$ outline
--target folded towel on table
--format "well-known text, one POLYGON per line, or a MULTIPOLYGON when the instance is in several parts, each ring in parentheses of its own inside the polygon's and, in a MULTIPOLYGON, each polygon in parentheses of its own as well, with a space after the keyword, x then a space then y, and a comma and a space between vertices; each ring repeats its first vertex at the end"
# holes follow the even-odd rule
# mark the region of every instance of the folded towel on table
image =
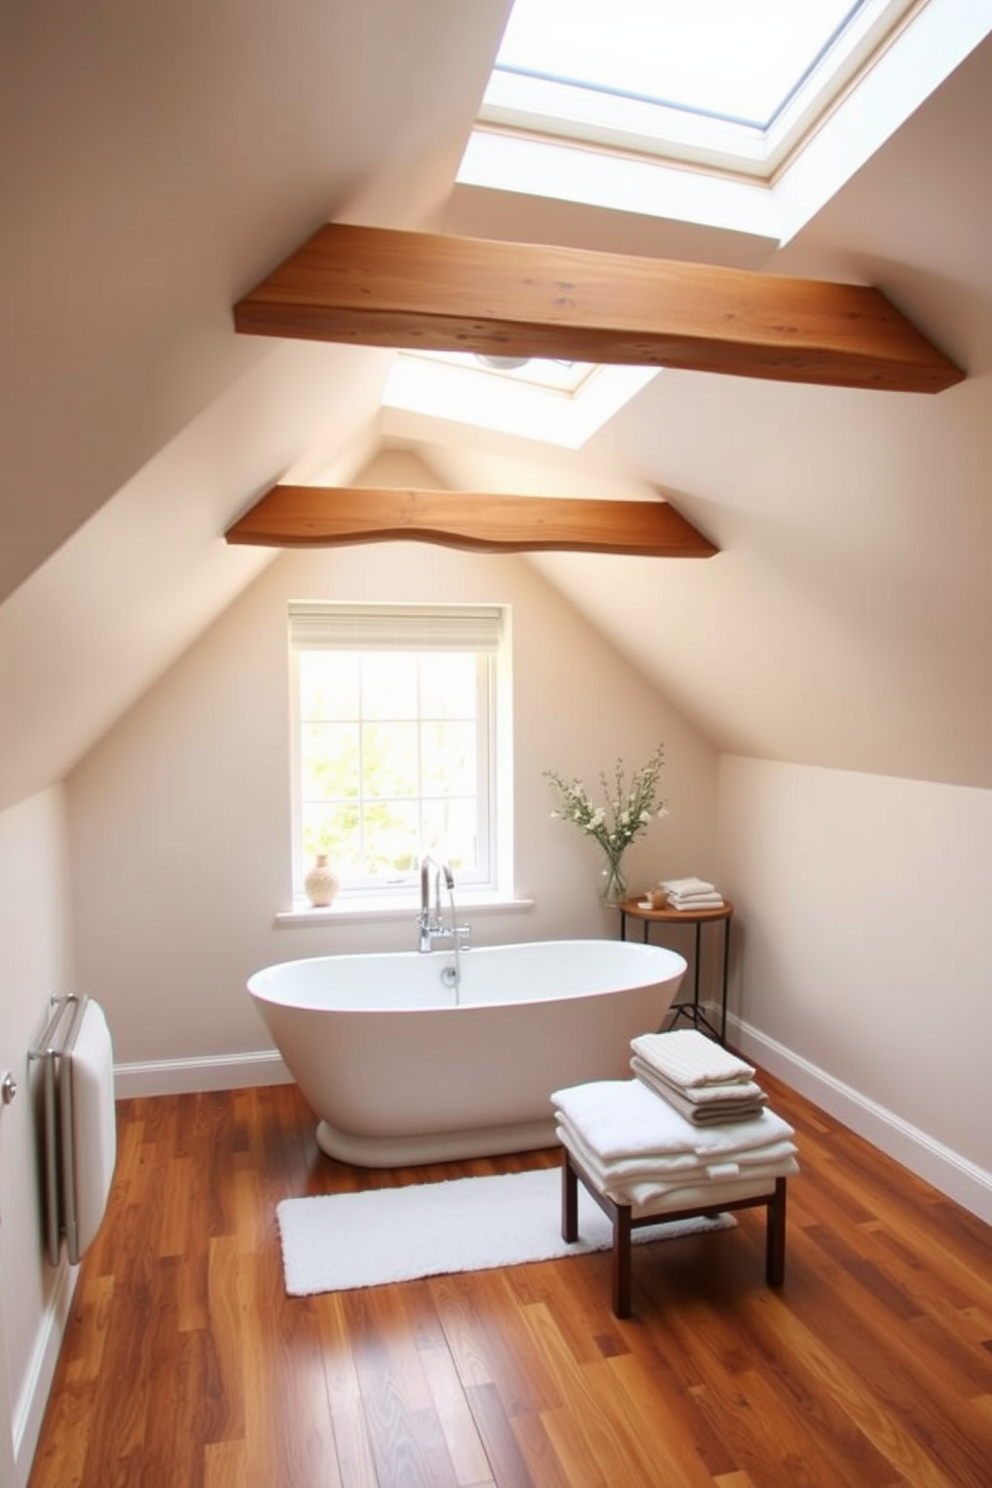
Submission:
POLYGON ((742 1060, 695 1029, 684 1029, 665 1033, 640 1035, 631 1040, 631 1049, 646 1063, 676 1085, 691 1088, 734 1082, 751 1081, 756 1073, 755 1067, 742 1060))
POLYGON ((720 1104, 730 1102, 737 1104, 757 1101, 764 1105, 768 1098, 761 1086, 754 1081, 731 1081, 702 1086, 685 1086, 669 1079, 635 1053, 630 1060, 630 1067, 633 1072, 659 1094, 666 1098, 669 1091, 673 1091, 692 1104, 700 1106, 720 1104))
POLYGON ((728 1160, 661 1177, 617 1173, 609 1166, 603 1168, 567 1127, 558 1126, 559 1139, 600 1190, 616 1202, 638 1206, 664 1200, 671 1201, 681 1194, 699 1203, 709 1202, 708 1188, 712 1185, 770 1183, 774 1178, 799 1172, 794 1144, 783 1144, 786 1150, 776 1151, 776 1144, 769 1144, 767 1159, 747 1163, 728 1160))
POLYGON ((672 908, 684 911, 718 908, 723 907, 724 901, 720 894, 715 892, 711 894, 699 894, 687 896, 668 894, 667 899, 668 905, 672 908))
POLYGON ((718 892, 715 884, 692 876, 676 879, 659 881, 659 887, 669 894, 683 895, 706 894, 718 892))
POLYGON ((621 1186, 641 1182, 652 1182, 656 1184, 682 1184, 700 1182, 713 1175, 714 1170, 731 1163, 744 1175, 756 1166, 765 1166, 795 1155, 797 1151, 795 1142, 787 1138, 772 1140, 747 1150, 734 1153, 730 1156, 686 1154, 686 1161, 677 1164, 669 1157, 638 1157, 604 1162, 585 1140, 582 1133, 574 1129, 563 1115, 559 1115, 556 1130, 559 1140, 569 1149, 588 1172, 604 1185, 621 1186))
POLYGON ((573 1129, 582 1133, 585 1143, 605 1162, 637 1156, 694 1152, 708 1160, 794 1137, 794 1130, 781 1118, 765 1108, 751 1120, 706 1129, 690 1122, 637 1078, 626 1081, 596 1081, 551 1093, 551 1103, 573 1129))
POLYGON ((696 1106, 683 1099, 675 1090, 670 1088, 662 1097, 691 1124, 700 1127, 714 1127, 734 1123, 750 1121, 760 1114, 765 1104, 765 1100, 752 1100, 745 1103, 726 1103, 704 1106, 696 1106))
POLYGON ((661 1200, 672 1206, 682 1204, 687 1208, 712 1202, 729 1202, 740 1191, 742 1196, 746 1185, 751 1185, 749 1192, 755 1192, 753 1185, 763 1185, 770 1191, 776 1178, 792 1176, 801 1171, 797 1160, 793 1155, 766 1165, 758 1165, 741 1173, 737 1179, 727 1178, 721 1180, 709 1178, 699 1183, 660 1187, 650 1182, 630 1184, 623 1192, 609 1193, 611 1198, 636 1208, 654 1204, 661 1200), (719 1184, 718 1192, 708 1194, 707 1187, 719 1184))
POLYGON ((706 1100, 692 1099, 685 1090, 665 1080, 635 1056, 631 1061, 632 1070, 656 1095, 667 1101, 689 1121, 697 1125, 709 1125, 750 1119, 759 1114, 767 1102, 767 1094, 753 1083, 738 1086, 728 1085, 706 1087, 705 1092, 691 1091, 694 1098, 704 1092, 706 1100))

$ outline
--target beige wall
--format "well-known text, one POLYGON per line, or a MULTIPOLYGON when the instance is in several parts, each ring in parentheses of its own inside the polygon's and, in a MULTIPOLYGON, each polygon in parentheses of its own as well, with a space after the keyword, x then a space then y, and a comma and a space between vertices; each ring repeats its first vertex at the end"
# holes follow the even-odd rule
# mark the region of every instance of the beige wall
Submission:
POLYGON ((992 1046, 992 1001, 987 904, 992 878, 992 791, 727 757, 720 763, 721 866, 738 908, 733 999, 740 1040, 764 1063, 892 1154, 992 1221, 992 1101, 988 1054, 992 1046))
POLYGON ((660 739, 667 745, 663 786, 672 812, 629 851, 635 882, 682 872, 712 872, 716 850, 716 753, 522 558, 469 555, 431 546, 395 544, 280 557, 83 761, 68 782, 73 901, 80 980, 107 1008, 120 1061, 215 1060, 268 1047, 266 1036, 244 989, 250 972, 272 962, 334 951, 414 948, 414 904, 401 919, 358 922, 342 918, 323 927, 276 928, 273 916, 290 906, 290 829, 286 602, 291 598, 507 602, 513 609, 516 890, 535 902, 529 911, 469 916, 477 943, 616 932, 616 919, 602 916, 595 894, 601 859, 573 827, 550 820, 552 801, 542 770, 581 774, 589 783, 621 753, 634 767, 647 759, 660 739))
MULTIPOLYGON (((46 1025, 50 995, 69 989, 67 885, 63 791, 57 787, 0 813, 0 1072, 11 1070, 19 1089, 11 1105, 0 1108, 0 1279, 14 1438, 21 1478, 26 1477, 55 1360, 72 1282, 65 1262, 53 1269, 44 1260, 34 1112, 28 1052, 46 1025)), ((0 1399, 0 1429, 4 1429, 4 1402, 0 1399)))

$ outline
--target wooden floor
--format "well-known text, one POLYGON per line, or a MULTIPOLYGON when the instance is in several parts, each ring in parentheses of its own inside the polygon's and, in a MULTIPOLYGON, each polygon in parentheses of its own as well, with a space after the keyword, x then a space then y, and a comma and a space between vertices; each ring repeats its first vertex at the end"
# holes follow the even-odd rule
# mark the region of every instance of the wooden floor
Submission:
POLYGON ((786 1281, 781 1293, 763 1285, 764 1215, 746 1211, 734 1230, 634 1247, 634 1318, 621 1324, 611 1315, 607 1254, 299 1299, 284 1296, 274 1209, 282 1197, 556 1164, 556 1153, 379 1173, 347 1168, 318 1154, 312 1118, 293 1086, 120 1103, 119 1164, 108 1219, 86 1258, 31 1479, 31 1488, 201 1488, 485 1488, 662 1488, 992 1488, 992 1231, 767 1076, 773 1107, 797 1128, 802 1174, 790 1180, 786 1281))

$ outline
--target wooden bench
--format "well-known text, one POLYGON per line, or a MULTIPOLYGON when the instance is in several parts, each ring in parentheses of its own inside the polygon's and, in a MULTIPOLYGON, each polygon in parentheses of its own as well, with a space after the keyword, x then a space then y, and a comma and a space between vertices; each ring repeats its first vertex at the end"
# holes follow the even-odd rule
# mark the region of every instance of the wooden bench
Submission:
POLYGON ((770 1286, 781 1286, 784 1280, 786 1233, 786 1177, 774 1179, 774 1188, 768 1192, 742 1198, 719 1198, 720 1193, 741 1186, 712 1181, 713 1204, 680 1208, 659 1203, 639 1212, 635 1219, 631 1206, 616 1202, 600 1190, 567 1147, 562 1145, 562 1189, 561 1232, 564 1240, 571 1243, 578 1239, 578 1179, 612 1223, 612 1290, 614 1314, 621 1319, 631 1316, 631 1234, 634 1229, 669 1221, 699 1217, 713 1217, 731 1211, 764 1206, 767 1212, 765 1279, 770 1286))

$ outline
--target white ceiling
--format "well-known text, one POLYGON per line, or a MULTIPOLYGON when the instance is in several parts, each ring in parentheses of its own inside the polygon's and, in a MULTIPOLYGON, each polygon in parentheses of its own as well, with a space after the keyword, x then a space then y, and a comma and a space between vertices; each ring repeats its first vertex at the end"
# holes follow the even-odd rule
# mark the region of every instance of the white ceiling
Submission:
POLYGON ((992 172, 992 47, 986 42, 781 252, 763 238, 452 184, 500 37, 508 0, 210 0, 137 7, 131 0, 13 0, 0 11, 0 323, 4 355, 0 364, 0 807, 57 780, 272 556, 222 543, 224 528, 279 477, 356 479, 381 447, 403 447, 452 488, 623 497, 660 489, 723 550, 707 563, 546 554, 530 559, 724 749, 763 757, 992 787, 992 253, 992 172), (582 450, 571 453, 378 407, 390 353, 235 336, 230 306, 325 219, 572 244, 879 284, 970 376, 932 399, 664 372, 582 450))

